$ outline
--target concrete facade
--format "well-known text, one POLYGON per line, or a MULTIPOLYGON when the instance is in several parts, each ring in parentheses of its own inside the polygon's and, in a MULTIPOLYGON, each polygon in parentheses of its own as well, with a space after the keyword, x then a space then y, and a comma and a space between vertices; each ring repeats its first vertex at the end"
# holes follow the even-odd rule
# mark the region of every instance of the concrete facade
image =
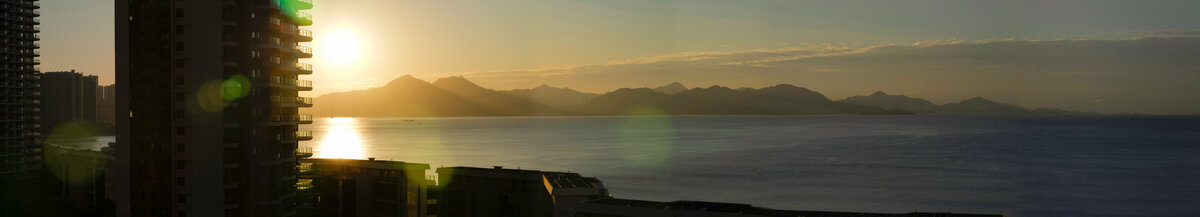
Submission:
POLYGON ((6 20, 0 23, 0 47, 0 179, 29 179, 35 177, 40 173, 41 151, 41 113, 40 108, 41 100, 39 84, 41 77, 38 67, 40 63, 38 59, 39 22, 37 9, 41 7, 37 0, 6 0, 0 2, 4 10, 0 10, 0 16, 6 20))
POLYGON ((145 0, 115 0, 116 8, 116 117, 117 139, 114 196, 119 216, 295 216, 298 151, 298 143, 312 139, 311 133, 297 130, 299 125, 309 123, 298 109, 311 106, 311 99, 299 96, 299 92, 312 90, 311 83, 298 78, 313 73, 300 59, 312 57, 311 49, 298 44, 312 40, 312 33, 299 27, 311 25, 313 17, 301 11, 313 8, 312 0, 229 0, 207 1, 145 0))

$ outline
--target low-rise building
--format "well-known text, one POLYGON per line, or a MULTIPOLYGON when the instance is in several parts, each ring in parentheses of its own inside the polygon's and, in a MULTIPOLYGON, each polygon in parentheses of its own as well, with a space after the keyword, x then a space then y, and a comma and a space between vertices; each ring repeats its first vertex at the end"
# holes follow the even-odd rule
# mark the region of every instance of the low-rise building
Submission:
POLYGON ((82 214, 97 214, 112 210, 111 195, 108 191, 112 184, 106 178, 110 171, 108 167, 113 159, 112 153, 108 151, 100 151, 69 147, 57 144, 46 144, 43 151, 44 157, 45 171, 48 175, 48 181, 54 186, 53 190, 57 197, 73 205, 75 210, 82 214))
POLYGON ((498 166, 493 168, 453 167, 437 168, 439 184, 439 201, 438 216, 447 217, 488 216, 535 217, 564 216, 572 216, 576 202, 612 197, 604 186, 597 178, 585 177, 575 173, 548 172, 529 170, 507 169, 498 166))
POLYGON ((300 165, 297 201, 299 216, 355 217, 398 216, 411 217, 425 217, 434 213, 431 209, 437 202, 430 199, 428 188, 436 184, 432 177, 424 175, 430 166, 425 164, 391 161, 307 158, 300 160, 300 165))
POLYGON ((576 205, 576 217, 795 217, 799 216, 810 217, 1003 217, 999 215, 943 213, 914 213, 892 214, 839 212, 779 210, 757 207, 746 204, 720 203, 712 202, 690 201, 661 202, 651 201, 620 199, 601 199, 583 202, 576 205))

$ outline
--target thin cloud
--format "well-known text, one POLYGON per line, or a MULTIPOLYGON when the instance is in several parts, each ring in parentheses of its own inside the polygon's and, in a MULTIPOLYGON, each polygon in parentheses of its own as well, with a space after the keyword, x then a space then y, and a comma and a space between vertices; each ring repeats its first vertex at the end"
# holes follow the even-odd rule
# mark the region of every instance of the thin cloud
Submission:
POLYGON ((1200 37, 1200 30, 1163 30, 1159 31, 1152 31, 1148 33, 1148 35, 1155 36, 1181 37, 1200 37))

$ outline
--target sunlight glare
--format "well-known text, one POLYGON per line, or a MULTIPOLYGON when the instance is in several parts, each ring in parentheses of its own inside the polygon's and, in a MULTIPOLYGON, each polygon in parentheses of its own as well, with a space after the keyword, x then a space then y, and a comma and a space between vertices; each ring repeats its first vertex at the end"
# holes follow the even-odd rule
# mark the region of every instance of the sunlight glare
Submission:
POLYGON ((360 135, 358 124, 356 118, 329 118, 329 128, 326 134, 319 137, 321 140, 315 148, 314 153, 314 158, 330 158, 353 159, 364 159, 366 155, 364 149, 362 135, 360 135))
POLYGON ((338 66, 357 64, 363 51, 362 40, 359 36, 352 31, 343 29, 338 29, 325 34, 319 44, 319 52, 316 52, 325 63, 338 66))

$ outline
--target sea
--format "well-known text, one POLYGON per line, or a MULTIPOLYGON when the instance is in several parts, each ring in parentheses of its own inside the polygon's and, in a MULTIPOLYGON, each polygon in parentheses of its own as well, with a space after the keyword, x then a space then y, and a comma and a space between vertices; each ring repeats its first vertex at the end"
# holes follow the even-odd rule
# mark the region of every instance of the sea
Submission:
POLYGON ((313 149, 315 157, 389 160, 430 164, 432 168, 457 166, 490 167, 569 172, 599 178, 615 197, 659 201, 687 200, 738 203, 776 209, 889 213, 942 212, 1000 214, 1019 217, 1066 216, 1200 216, 1200 116, 1004 115, 928 115, 693 116, 512 117, 410 118, 320 118, 300 129, 313 132, 315 139, 300 144, 313 149))

